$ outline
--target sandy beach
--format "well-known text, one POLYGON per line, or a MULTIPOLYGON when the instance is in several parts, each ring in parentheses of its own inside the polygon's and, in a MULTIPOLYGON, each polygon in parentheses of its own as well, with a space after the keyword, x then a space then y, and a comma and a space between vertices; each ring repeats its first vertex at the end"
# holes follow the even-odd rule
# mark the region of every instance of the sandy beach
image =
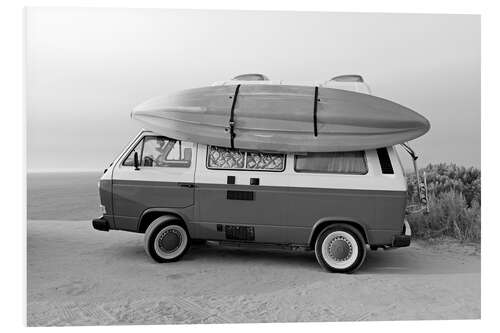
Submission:
POLYGON ((147 257, 143 249, 143 235, 116 231, 102 232, 93 230, 89 221, 29 220, 28 228, 28 326, 142 324, 233 323, 272 322, 396 320, 441 319, 480 319, 480 256, 471 248, 451 243, 438 246, 414 241, 411 247, 386 251, 369 251, 365 265, 354 275, 329 274, 322 271, 312 252, 298 252, 229 248, 211 244, 192 247, 185 257, 177 263, 157 264, 147 257))

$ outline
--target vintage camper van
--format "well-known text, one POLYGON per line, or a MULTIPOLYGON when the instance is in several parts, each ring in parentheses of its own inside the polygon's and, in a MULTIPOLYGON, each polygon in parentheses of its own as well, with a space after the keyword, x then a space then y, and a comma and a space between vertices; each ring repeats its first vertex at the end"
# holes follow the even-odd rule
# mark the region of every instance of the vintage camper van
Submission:
POLYGON ((101 231, 122 230, 145 234, 145 250, 156 262, 169 262, 179 260, 188 250, 191 242, 204 240, 230 242, 234 244, 270 244, 286 247, 314 250, 319 264, 329 272, 352 272, 362 265, 368 248, 404 247, 410 244, 411 230, 404 216, 407 203, 407 187, 403 169, 394 146, 362 151, 304 153, 276 153, 227 148, 171 139, 146 130, 139 133, 104 173, 98 184, 103 216, 93 220, 94 228, 101 231))

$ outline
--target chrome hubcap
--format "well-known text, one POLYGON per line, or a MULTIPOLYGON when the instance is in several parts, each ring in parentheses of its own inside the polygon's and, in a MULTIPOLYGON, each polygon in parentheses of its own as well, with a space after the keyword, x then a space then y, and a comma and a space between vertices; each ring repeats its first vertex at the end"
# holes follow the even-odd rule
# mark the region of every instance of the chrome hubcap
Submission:
POLYGON ((352 244, 346 238, 341 236, 338 236, 331 240, 328 248, 328 252, 331 258, 337 261, 345 261, 349 259, 352 255, 352 244))
POLYGON ((158 244, 161 250, 167 253, 175 251, 179 248, 182 242, 182 236, 177 230, 173 229, 168 229, 161 234, 158 240, 158 244))

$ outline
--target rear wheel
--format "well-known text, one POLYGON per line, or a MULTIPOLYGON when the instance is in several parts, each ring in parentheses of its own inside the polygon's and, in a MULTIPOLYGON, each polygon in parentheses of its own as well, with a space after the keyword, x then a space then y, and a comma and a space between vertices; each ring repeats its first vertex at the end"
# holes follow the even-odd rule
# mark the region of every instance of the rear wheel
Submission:
POLYGON ((348 225, 342 224, 337 224, 325 228, 319 235, 315 244, 315 251, 316 257, 320 265, 326 270, 330 272, 345 273, 351 273, 358 269, 364 261, 366 254, 366 247, 363 238, 358 230, 348 225))
POLYGON ((156 261, 161 263, 177 261, 183 256, 188 249, 190 244, 190 239, 186 229, 182 226, 180 221, 174 220, 168 216, 162 216, 153 221, 148 227, 145 234, 145 240, 144 245, 146 253, 156 261))

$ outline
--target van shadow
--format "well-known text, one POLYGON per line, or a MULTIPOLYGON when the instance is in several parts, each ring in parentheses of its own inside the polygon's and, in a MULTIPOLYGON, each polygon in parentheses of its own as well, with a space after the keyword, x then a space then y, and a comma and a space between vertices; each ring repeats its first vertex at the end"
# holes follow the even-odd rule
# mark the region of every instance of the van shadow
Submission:
MULTIPOLYGON (((265 266, 270 264, 274 267, 304 267, 311 269, 321 270, 312 251, 293 251, 270 248, 246 247, 219 245, 215 243, 201 244, 191 245, 188 251, 177 264, 185 263, 190 265, 194 265, 235 266, 240 264, 265 266)), ((117 260, 133 262, 135 264, 148 263, 155 263, 152 259, 147 256, 141 242, 131 242, 126 244, 124 243, 115 244, 105 249, 109 261, 114 262, 117 260)), ((99 254, 103 254, 102 248, 99 254)))
POLYGON ((245 247, 212 244, 212 243, 201 245, 195 245, 191 246, 190 250, 182 260, 191 261, 198 261, 213 264, 226 264, 231 265, 235 264, 260 265, 269 265, 275 267, 292 267, 312 269, 319 269, 313 251, 295 251, 271 248, 245 247))
MULTIPOLYGON (((313 251, 294 251, 277 249, 229 246, 209 243, 201 245, 192 245, 188 251, 179 263, 219 266, 237 266, 243 264, 247 265, 268 266, 287 269, 292 268, 305 269, 317 272, 324 272, 317 261, 313 251)), ((368 250, 364 265, 355 273, 360 275, 397 274, 447 274, 480 273, 480 259, 474 258, 465 258, 461 260, 457 258, 449 258, 447 253, 439 254, 429 254, 415 251, 411 248, 372 251, 368 250)), ((129 244, 114 248, 114 253, 120 256, 121 260, 125 259, 137 262, 151 261, 139 244, 129 244)))

